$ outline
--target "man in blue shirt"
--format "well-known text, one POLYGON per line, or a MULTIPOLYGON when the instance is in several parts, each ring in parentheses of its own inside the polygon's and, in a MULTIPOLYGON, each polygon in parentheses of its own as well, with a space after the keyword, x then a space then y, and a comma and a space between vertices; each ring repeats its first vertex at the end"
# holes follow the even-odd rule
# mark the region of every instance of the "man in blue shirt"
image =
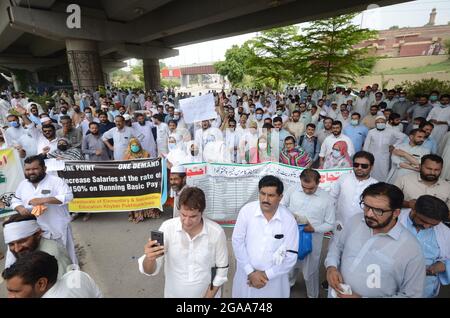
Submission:
POLYGON ((361 117, 359 113, 355 112, 351 115, 351 120, 350 125, 348 125, 344 128, 343 133, 350 138, 354 146, 355 150, 355 152, 361 151, 363 146, 363 144, 368 134, 368 128, 364 125, 360 124, 360 119, 361 117))
POLYGON ((414 208, 411 212, 403 210, 399 218, 401 224, 407 228, 417 239, 422 247, 423 252, 426 264, 426 275, 424 296, 430 298, 438 295, 441 284, 446 285, 450 284, 450 229, 441 222, 447 219, 449 211, 445 202, 436 197, 429 195, 422 195, 417 200, 414 208))
POLYGON ((298 145, 304 149, 309 155, 312 160, 311 159, 312 165, 310 166, 315 166, 317 165, 313 165, 318 161, 321 145, 318 140, 318 137, 315 136, 315 131, 316 127, 314 124, 310 123, 306 125, 306 130, 304 135, 300 136, 298 143, 298 145))

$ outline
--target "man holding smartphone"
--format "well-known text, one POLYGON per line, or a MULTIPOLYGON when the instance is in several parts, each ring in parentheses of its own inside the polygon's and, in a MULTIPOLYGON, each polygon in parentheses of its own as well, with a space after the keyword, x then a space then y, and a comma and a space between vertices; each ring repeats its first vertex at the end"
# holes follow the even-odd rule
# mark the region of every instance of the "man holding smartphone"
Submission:
POLYGON ((179 216, 164 222, 158 230, 164 233, 164 245, 159 245, 157 240, 149 240, 144 248, 144 255, 138 259, 139 270, 143 275, 154 276, 160 272, 164 258, 165 283, 164 298, 197 298, 201 297, 210 298, 216 297, 221 286, 227 281, 228 265, 228 253, 225 233, 217 223, 202 216, 206 206, 205 194, 200 188, 190 187, 182 191, 178 200, 179 216))

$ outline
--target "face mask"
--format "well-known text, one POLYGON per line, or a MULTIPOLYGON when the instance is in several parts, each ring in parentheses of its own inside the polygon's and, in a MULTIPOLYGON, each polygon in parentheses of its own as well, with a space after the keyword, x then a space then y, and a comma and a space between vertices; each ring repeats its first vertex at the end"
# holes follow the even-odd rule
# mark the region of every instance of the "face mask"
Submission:
POLYGON ((384 130, 386 128, 386 124, 384 123, 376 123, 376 128, 379 130, 384 130))
POLYGON ((63 115, 67 114, 67 110, 61 110, 61 114, 63 114, 63 115))
POLYGON ((89 119, 92 119, 93 117, 92 113, 86 113, 86 117, 89 119))
POLYGON ((418 129, 419 127, 419 125, 414 124, 413 127, 413 129, 418 129))
POLYGON ((351 125, 353 126, 357 126, 359 123, 359 121, 357 120, 351 120, 351 125))
POLYGON ((263 116, 262 114, 258 114, 255 116, 257 120, 262 120, 263 116))
POLYGON ((260 149, 263 150, 267 149, 267 144, 265 143, 260 143, 259 146, 260 149))
POLYGON ((332 155, 334 158, 338 158, 342 155, 341 154, 339 150, 333 149, 332 151, 332 155))
POLYGON ((403 102, 407 99, 404 97, 399 97, 399 101, 402 102, 403 102))
POLYGON ((430 97, 430 101, 434 102, 438 100, 438 96, 434 95, 433 95, 431 96, 430 97))
POLYGON ((174 143, 169 143, 168 146, 168 148, 170 151, 176 149, 176 144, 174 143))
POLYGON ((68 145, 64 144, 60 144, 62 145, 58 145, 57 148, 62 151, 66 151, 68 149, 68 145))
POLYGON ((9 123, 10 125, 10 127, 17 128, 21 125, 17 122, 15 121, 9 123))
POLYGON ((136 153, 140 151, 140 147, 137 145, 131 145, 131 151, 134 153, 136 153))
POLYGON ((279 110, 276 112, 278 116, 282 116, 283 112, 284 111, 279 110))
POLYGON ((198 151, 194 150, 191 150, 191 155, 194 156, 198 155, 198 151))
POLYGON ((174 115, 173 118, 175 120, 179 120, 180 118, 180 116, 178 115, 174 115))

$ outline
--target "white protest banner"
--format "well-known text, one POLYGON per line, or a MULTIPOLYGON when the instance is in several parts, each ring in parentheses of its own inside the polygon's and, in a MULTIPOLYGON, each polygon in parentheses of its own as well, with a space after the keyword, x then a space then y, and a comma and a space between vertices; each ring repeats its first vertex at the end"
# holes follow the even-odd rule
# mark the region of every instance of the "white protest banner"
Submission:
MULTIPOLYGON (((206 199, 206 208, 204 213, 209 218, 216 221, 224 226, 233 226, 236 220, 240 209, 247 203, 253 201, 258 200, 258 183, 261 178, 266 175, 273 175, 281 179, 285 187, 284 194, 293 187, 299 188, 301 186, 299 177, 304 168, 286 165, 274 162, 267 162, 265 163, 249 165, 243 164, 229 164, 201 163, 185 164, 188 185, 199 187, 205 192, 206 199)), ((321 176, 320 184, 320 188, 329 191, 333 182, 339 179, 341 175, 351 172, 352 168, 338 169, 318 170, 321 176)))
POLYGON ((217 117, 217 114, 215 110, 215 103, 213 94, 207 94, 201 96, 183 99, 179 100, 180 107, 183 113, 183 117, 186 123, 190 124, 199 121, 212 119, 217 117))
POLYGON ((10 208, 10 204, 15 192, 18 185, 24 178, 23 170, 20 159, 17 152, 12 148, 8 148, 6 149, 0 150, 0 217, 4 217, 17 213, 10 208))

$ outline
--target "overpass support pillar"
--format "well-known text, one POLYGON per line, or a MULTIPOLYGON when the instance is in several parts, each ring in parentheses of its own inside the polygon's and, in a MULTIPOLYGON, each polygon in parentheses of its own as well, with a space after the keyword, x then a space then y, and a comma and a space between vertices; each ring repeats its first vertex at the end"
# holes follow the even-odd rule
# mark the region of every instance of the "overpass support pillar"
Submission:
POLYGON ((181 86, 186 87, 188 87, 189 86, 190 78, 188 74, 183 74, 181 78, 181 86))
POLYGON ((158 90, 161 88, 160 73, 159 60, 155 58, 146 58, 148 59, 143 59, 143 71, 144 75, 145 89, 146 91, 153 90, 158 90))
POLYGON ((67 39, 66 42, 66 48, 71 80, 74 89, 78 89, 80 91, 83 89, 94 91, 98 89, 98 86, 103 86, 104 84, 103 72, 97 46, 97 42, 89 40, 67 39))

